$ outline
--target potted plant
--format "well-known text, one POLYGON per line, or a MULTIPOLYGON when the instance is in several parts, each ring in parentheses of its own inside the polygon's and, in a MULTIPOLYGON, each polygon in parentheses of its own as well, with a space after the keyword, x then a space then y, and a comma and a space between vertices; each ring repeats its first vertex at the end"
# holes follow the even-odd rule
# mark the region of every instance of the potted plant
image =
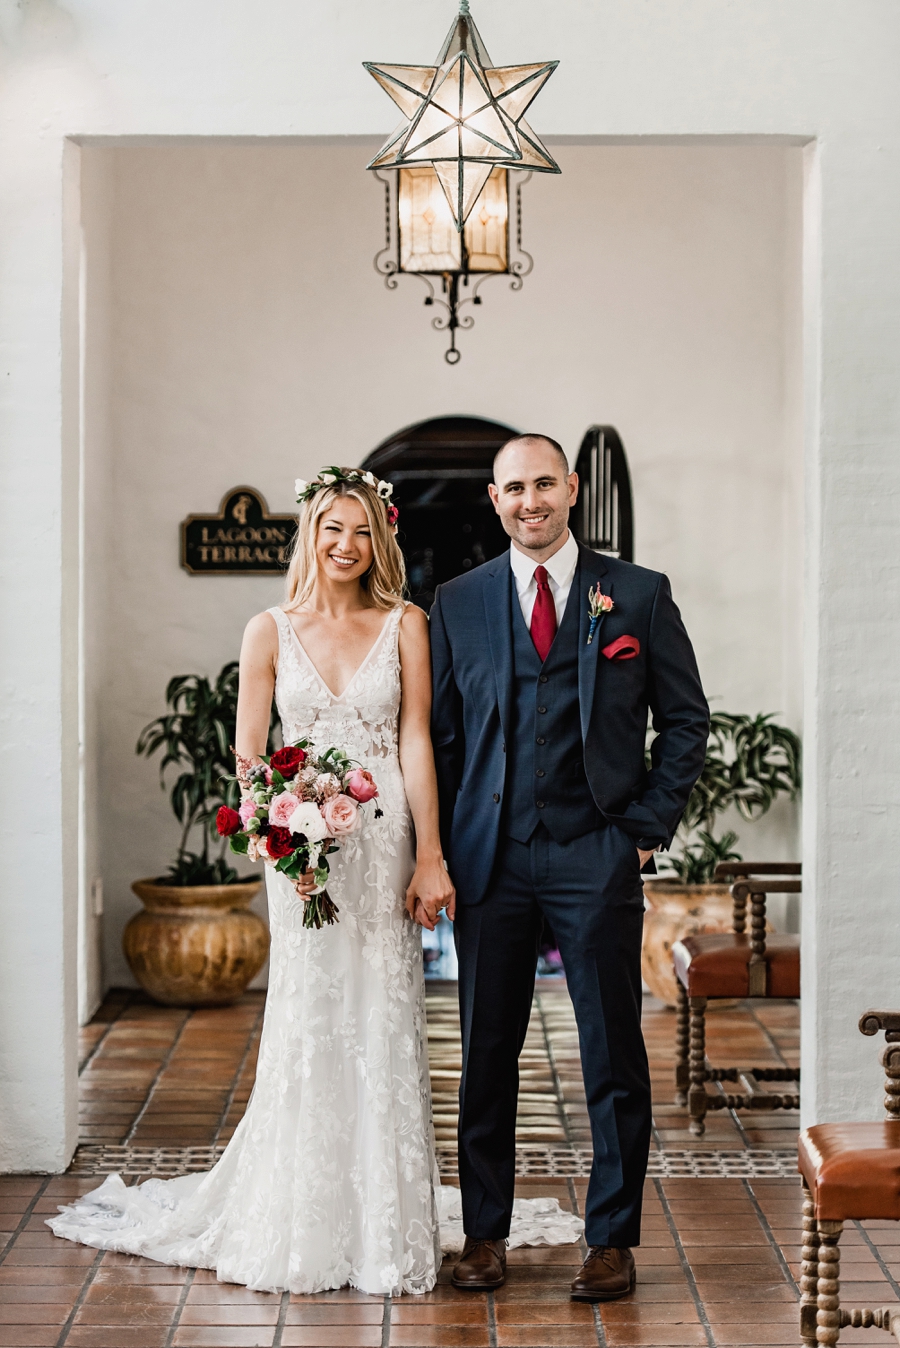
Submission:
POLYGON ((213 1006, 235 1001, 264 963, 270 941, 265 922, 248 908, 262 882, 256 877, 240 877, 224 858, 225 839, 216 842, 215 818, 220 807, 238 808, 239 789, 233 774, 232 750, 235 734, 238 681, 237 661, 226 664, 214 682, 197 675, 181 675, 170 680, 165 695, 171 713, 158 717, 142 730, 135 752, 148 757, 164 750, 160 766, 161 785, 165 788, 167 768, 181 768, 170 790, 171 807, 182 828, 176 859, 164 876, 136 881, 131 887, 145 907, 128 922, 123 935, 124 954, 136 979, 153 998, 168 1005, 213 1006), (199 850, 189 850, 193 837, 199 837, 199 850))
POLYGON ((686 935, 731 930, 732 910, 729 885, 712 883, 718 862, 743 859, 735 849, 739 836, 729 829, 717 837, 714 830, 717 817, 732 805, 745 820, 753 821, 765 814, 780 794, 796 800, 801 784, 801 748, 799 738, 789 729, 775 723, 770 715, 747 716, 719 712, 712 715, 706 760, 676 836, 682 846, 676 854, 665 858, 666 874, 646 879, 644 893, 650 906, 646 916, 642 952, 642 974, 651 991, 669 1005, 675 1005, 676 991, 671 952, 672 944, 686 935))

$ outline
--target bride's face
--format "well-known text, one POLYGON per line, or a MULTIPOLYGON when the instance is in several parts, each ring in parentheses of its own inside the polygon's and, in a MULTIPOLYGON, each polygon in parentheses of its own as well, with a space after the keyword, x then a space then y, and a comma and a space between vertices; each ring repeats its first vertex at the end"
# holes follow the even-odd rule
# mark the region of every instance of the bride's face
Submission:
POLYGON ((338 497, 319 519, 316 547, 317 562, 320 575, 329 580, 358 582, 371 567, 373 560, 373 547, 366 512, 361 502, 351 497, 338 497))

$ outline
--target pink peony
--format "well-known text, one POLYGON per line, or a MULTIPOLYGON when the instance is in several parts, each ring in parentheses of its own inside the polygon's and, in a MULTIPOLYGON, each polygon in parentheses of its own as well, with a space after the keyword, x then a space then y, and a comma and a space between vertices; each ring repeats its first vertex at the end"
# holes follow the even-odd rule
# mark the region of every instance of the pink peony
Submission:
POLYGON ((344 787, 347 794, 360 803, 364 803, 378 796, 378 789, 373 777, 367 770, 358 768, 351 771, 347 776, 344 783, 344 787))
POLYGON ((321 813, 330 835, 335 837, 351 833, 359 827, 360 819, 358 807, 355 801, 345 794, 339 794, 330 798, 321 808, 321 813))
POLYGON ((251 818, 255 817, 257 807, 256 802, 249 798, 247 798, 242 801, 239 811, 239 815, 242 823, 245 826, 251 818))
POLYGON ((288 828, 291 817, 297 809, 297 796, 289 791, 284 791, 273 798, 269 806, 269 823, 275 827, 288 828))

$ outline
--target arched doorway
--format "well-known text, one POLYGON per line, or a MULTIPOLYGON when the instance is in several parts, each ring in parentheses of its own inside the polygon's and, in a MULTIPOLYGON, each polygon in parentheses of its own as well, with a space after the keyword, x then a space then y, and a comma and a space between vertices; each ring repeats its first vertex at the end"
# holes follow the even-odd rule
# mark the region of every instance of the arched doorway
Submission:
POLYGON ((368 456, 362 466, 394 484, 394 500, 400 511, 398 536, 406 558, 411 599, 428 612, 438 585, 502 553, 509 544, 488 497, 487 484, 491 481, 493 458, 498 448, 518 431, 512 427, 476 416, 437 417, 413 425, 391 436, 368 456))

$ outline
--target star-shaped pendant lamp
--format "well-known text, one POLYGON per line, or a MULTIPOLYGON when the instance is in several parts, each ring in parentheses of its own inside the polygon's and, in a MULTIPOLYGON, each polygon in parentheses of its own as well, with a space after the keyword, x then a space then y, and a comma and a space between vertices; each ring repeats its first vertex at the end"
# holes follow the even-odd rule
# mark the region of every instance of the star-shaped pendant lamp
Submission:
POLYGON ((560 169, 522 115, 559 64, 555 61, 495 68, 470 15, 468 0, 460 0, 460 12, 433 66, 390 65, 368 62, 363 64, 404 113, 405 121, 391 136, 367 168, 371 169, 433 165, 449 203, 457 228, 460 232, 495 166, 558 174, 560 169))

